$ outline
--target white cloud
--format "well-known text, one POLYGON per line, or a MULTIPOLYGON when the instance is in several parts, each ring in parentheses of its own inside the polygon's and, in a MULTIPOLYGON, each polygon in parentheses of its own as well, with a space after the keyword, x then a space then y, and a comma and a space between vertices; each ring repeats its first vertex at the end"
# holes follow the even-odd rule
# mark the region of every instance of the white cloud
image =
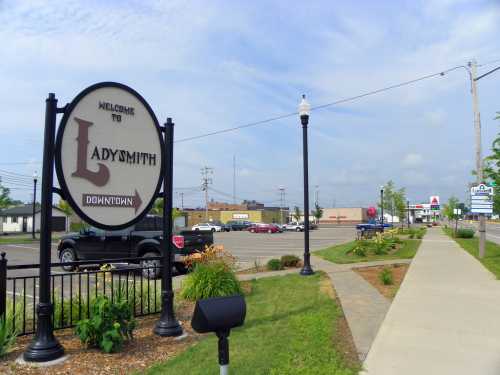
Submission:
POLYGON ((402 161, 402 165, 405 167, 413 168, 421 166, 423 163, 424 159, 422 155, 417 153, 409 153, 407 154, 406 154, 402 161))

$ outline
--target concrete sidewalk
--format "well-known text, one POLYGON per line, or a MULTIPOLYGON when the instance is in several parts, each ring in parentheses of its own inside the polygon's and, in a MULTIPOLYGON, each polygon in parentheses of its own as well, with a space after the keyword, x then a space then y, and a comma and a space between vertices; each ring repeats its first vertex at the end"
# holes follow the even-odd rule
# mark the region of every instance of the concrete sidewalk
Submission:
POLYGON ((429 230, 421 245, 373 343, 364 364, 365 374, 374 375, 432 375, 463 374, 500 375, 500 282, 475 259, 444 234, 438 227, 429 230))

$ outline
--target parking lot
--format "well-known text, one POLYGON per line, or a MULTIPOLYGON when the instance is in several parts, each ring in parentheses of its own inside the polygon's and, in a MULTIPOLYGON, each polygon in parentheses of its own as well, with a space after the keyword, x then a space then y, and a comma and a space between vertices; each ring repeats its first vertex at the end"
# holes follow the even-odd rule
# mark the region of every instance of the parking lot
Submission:
MULTIPOLYGON (((222 244, 226 250, 230 251, 238 260, 242 265, 251 264, 256 260, 263 261, 271 257, 279 257, 285 254, 291 254, 300 255, 303 253, 304 239, 304 233, 300 232, 289 232, 269 234, 267 233, 250 233, 246 231, 234 231, 236 232, 214 233, 214 242, 217 244, 222 244)), ((334 228, 321 228, 310 232, 310 245, 311 251, 321 249, 326 247, 353 239, 355 235, 355 229, 352 227, 336 227, 334 228)), ((9 265, 33 263, 39 263, 39 248, 38 243, 23 244, 0 245, 0 250, 6 252, 9 265)), ((56 250, 57 243, 53 243, 52 250, 52 262, 58 262, 56 250)), ((15 275, 33 274, 33 272, 20 270, 15 275)))

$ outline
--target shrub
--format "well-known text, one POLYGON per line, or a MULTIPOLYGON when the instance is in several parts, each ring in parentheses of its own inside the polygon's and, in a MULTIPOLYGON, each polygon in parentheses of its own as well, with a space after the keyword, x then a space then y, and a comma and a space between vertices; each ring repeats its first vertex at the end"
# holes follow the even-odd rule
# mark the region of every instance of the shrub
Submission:
POLYGON ((352 253, 358 256, 362 257, 366 257, 367 253, 365 248, 361 246, 357 245, 359 246, 354 247, 354 250, 353 248, 352 253))
POLYGON ((132 311, 132 306, 125 300, 113 302, 113 304, 107 296, 98 296, 93 300, 92 307, 91 318, 82 320, 78 322, 75 330, 82 343, 93 347, 97 347, 108 353, 119 351, 123 346, 124 340, 133 338, 133 331, 136 325, 132 311))
POLYGON ((300 261, 300 258, 294 255, 283 255, 281 258, 281 263, 283 267, 296 267, 300 261))
POLYGON ((384 268, 379 274, 379 278, 381 282, 385 285, 392 285, 393 283, 393 276, 392 271, 388 268, 384 268))
POLYGON ((390 244, 389 242, 382 242, 380 243, 375 243, 374 248, 374 254, 377 255, 382 255, 387 254, 387 247, 391 245, 390 244))
POLYGON ((403 242, 400 237, 395 236, 393 239, 393 242, 396 244, 401 244, 403 242))
POLYGON ((457 230, 456 235, 457 238, 473 238, 474 236, 475 231, 472 229, 462 228, 457 230))
POLYGON ((221 261, 206 264, 202 263, 196 264, 193 271, 184 280, 181 292, 181 296, 186 299, 192 301, 206 298, 242 294, 242 290, 239 282, 233 270, 221 261))
POLYGON ((278 259, 272 259, 268 261, 267 266, 269 270, 281 270, 284 268, 280 260, 278 259))
POLYGON ((20 318, 23 316, 18 312, 21 311, 21 304, 16 304, 14 309, 12 302, 8 301, 5 316, 0 317, 0 357, 4 356, 12 347, 14 345, 16 338, 18 334, 18 330, 14 328, 13 321, 16 327, 20 327, 20 318), (14 311, 18 311, 15 314, 14 311))
POLYGON ((422 239, 424 235, 424 233, 420 232, 419 231, 416 235, 417 240, 418 239, 422 239))

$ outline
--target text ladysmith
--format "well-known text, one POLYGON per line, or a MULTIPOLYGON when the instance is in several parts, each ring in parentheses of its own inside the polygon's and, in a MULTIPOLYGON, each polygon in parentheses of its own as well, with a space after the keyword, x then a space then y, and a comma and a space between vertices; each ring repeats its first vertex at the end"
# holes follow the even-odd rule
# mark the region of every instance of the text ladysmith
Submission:
POLYGON ((155 166, 157 162, 156 154, 135 151, 131 152, 126 150, 115 149, 104 147, 99 148, 95 146, 91 158, 92 160, 119 162, 130 164, 135 164, 150 165, 155 166))

